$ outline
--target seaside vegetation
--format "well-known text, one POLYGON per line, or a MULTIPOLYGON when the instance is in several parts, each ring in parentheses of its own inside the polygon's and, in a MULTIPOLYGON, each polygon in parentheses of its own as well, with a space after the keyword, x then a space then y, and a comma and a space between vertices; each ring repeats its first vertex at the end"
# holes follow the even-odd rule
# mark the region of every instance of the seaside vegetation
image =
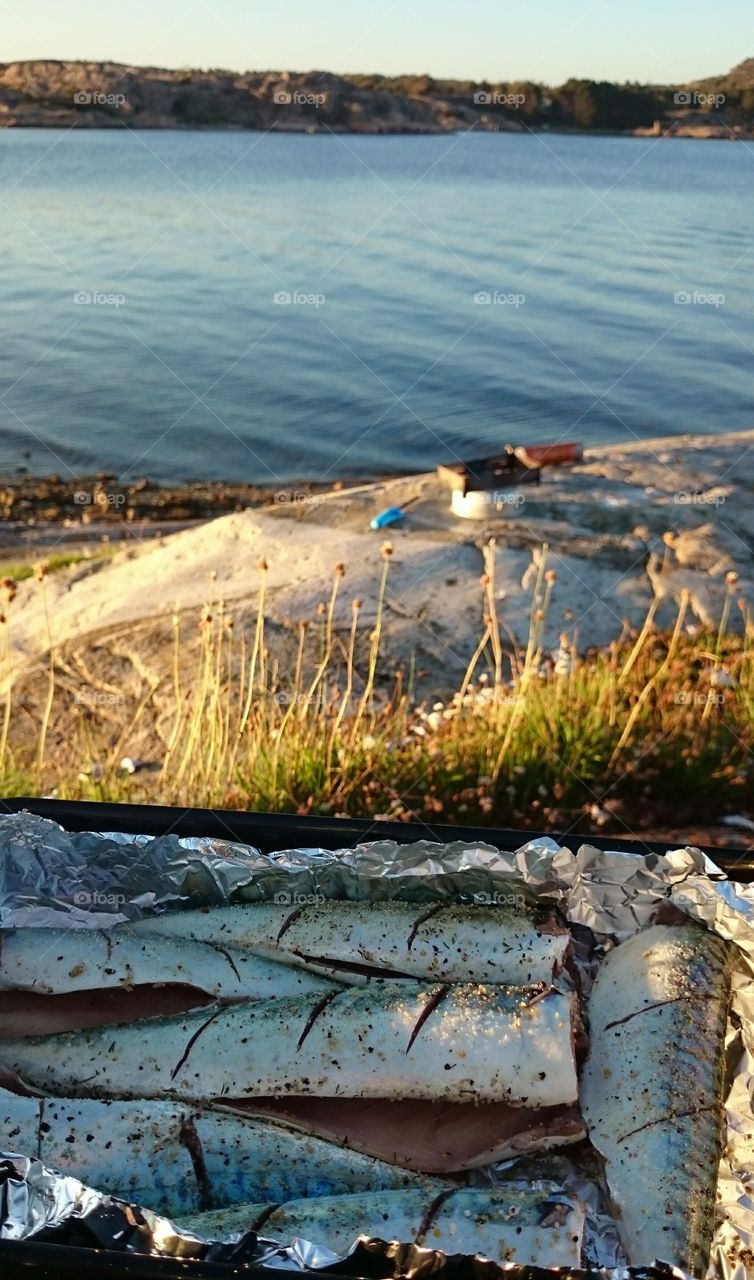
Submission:
MULTIPOLYGON (((82 563, 90 563, 94 560, 104 559, 115 551, 105 546, 100 546, 94 551, 87 552, 55 553, 48 556, 46 561, 47 571, 51 573, 82 563)), ((34 576, 34 565, 27 561, 14 561, 0 564, 0 579, 9 579, 15 582, 27 580, 34 576)))
POLYGON ((679 86, 612 82, 572 77, 557 87, 529 81, 482 81, 437 80, 427 74, 411 76, 354 75, 347 78, 359 88, 375 92, 404 95, 410 98, 437 98, 452 102, 473 102, 481 90, 485 95, 484 110, 513 118, 524 118, 531 126, 616 131, 650 127, 655 121, 680 110, 703 115, 710 111, 747 121, 754 121, 754 59, 749 59, 727 74, 698 82, 695 93, 679 94, 679 86))
MULTIPOLYGON (((639 631, 628 629, 608 648, 579 654, 565 633, 554 651, 543 639, 557 573, 543 565, 533 598, 527 643, 520 647, 509 634, 490 573, 480 579, 481 636, 456 694, 444 701, 421 702, 414 669, 388 672, 382 655, 392 549, 385 543, 374 622, 364 641, 360 624, 363 601, 352 599, 348 629, 335 628, 335 603, 348 586, 345 565, 335 566, 330 594, 310 623, 300 623, 294 669, 283 672, 270 652, 265 588, 268 566, 260 561, 258 606, 250 624, 236 626, 233 609, 219 600, 206 604, 199 615, 172 618, 172 671, 165 694, 171 711, 154 741, 160 746, 149 761, 133 761, 127 754, 143 722, 155 713, 151 685, 133 708, 126 699, 97 693, 103 682, 72 689, 64 654, 53 645, 35 677, 39 696, 33 709, 8 671, 16 583, 10 576, 0 584, 2 644, 7 676, 0 702, 0 782, 4 795, 37 794, 76 799, 125 801, 586 832, 598 828, 625 835, 655 826, 707 823, 751 805, 754 734, 754 621, 731 573, 726 580, 725 604, 717 630, 700 629, 682 597, 673 629, 658 632, 652 608, 639 631), (198 629, 198 661, 186 659, 188 631, 198 629)), ((36 586, 44 595, 48 566, 35 567, 36 586)))

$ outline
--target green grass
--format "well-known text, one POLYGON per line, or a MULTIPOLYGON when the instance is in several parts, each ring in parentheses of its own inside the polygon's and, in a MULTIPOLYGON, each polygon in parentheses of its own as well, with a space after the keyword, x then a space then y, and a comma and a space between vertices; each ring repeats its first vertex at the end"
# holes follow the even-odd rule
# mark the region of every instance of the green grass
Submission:
MULTIPOLYGON (((88 554, 84 552, 58 553, 52 553, 46 557, 45 562, 48 572, 53 573, 81 563, 91 563, 113 552, 98 546, 95 552, 88 554)), ((27 561, 0 563, 0 579, 7 578, 17 583, 34 577, 35 567, 34 562, 27 561)))
POLYGON ((4 708, 7 729, 0 740, 0 783, 4 790, 52 791, 66 797, 523 827, 588 830, 595 819, 616 834, 713 821, 728 812, 754 809, 752 766, 754 743, 754 630, 745 602, 735 600, 731 583, 718 631, 689 634, 684 601, 673 632, 657 633, 651 613, 640 631, 587 658, 573 652, 566 637, 555 663, 542 640, 555 575, 541 573, 526 648, 503 648, 505 619, 497 616, 493 581, 483 577, 480 605, 487 610, 484 633, 457 694, 447 704, 420 706, 406 692, 407 672, 387 694, 379 682, 385 595, 389 587, 390 555, 385 554, 376 617, 365 655, 358 641, 361 604, 353 602, 351 627, 344 633, 334 630, 335 604, 344 587, 342 566, 335 569, 330 600, 310 626, 300 628, 298 657, 291 671, 279 673, 266 646, 265 565, 261 565, 258 614, 248 635, 221 606, 205 607, 197 622, 173 621, 171 697, 172 720, 153 770, 124 775, 119 760, 150 714, 147 697, 115 727, 87 706, 71 719, 63 753, 50 749, 49 710, 71 694, 56 688, 54 660, 36 746, 21 748, 15 737, 19 716, 10 690, 4 708), (186 627, 197 625, 200 633, 200 664, 188 674, 186 627))

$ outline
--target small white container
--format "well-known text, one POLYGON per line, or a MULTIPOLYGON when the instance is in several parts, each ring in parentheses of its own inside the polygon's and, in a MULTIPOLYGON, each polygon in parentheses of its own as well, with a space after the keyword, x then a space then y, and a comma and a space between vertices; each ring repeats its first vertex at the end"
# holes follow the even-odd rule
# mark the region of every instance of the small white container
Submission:
POLYGON ((451 511, 453 515, 466 519, 481 520, 499 517, 510 518, 516 515, 521 509, 525 501, 524 495, 521 489, 512 487, 498 490, 472 490, 464 495, 460 490, 453 490, 451 494, 451 511))

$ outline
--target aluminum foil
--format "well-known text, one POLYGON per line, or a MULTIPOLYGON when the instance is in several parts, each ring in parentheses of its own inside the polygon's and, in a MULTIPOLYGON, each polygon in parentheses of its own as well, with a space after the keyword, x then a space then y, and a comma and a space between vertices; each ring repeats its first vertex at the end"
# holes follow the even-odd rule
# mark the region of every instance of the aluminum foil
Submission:
POLYGON ((26 813, 0 816, 0 926, 103 927, 147 914, 155 909, 301 897, 304 901, 311 895, 373 901, 394 898, 422 902, 450 899, 471 902, 497 902, 509 894, 533 896, 545 886, 550 860, 560 853, 569 861, 571 856, 551 841, 513 853, 502 853, 491 845, 435 844, 425 841, 399 846, 393 841, 378 841, 344 850, 296 849, 267 854, 240 843, 205 837, 135 837, 106 833, 69 833, 50 820, 26 813))
MULTIPOLYGON (((69 833, 53 822, 28 813, 0 817, 0 926, 60 926, 100 928, 161 910, 244 901, 275 900, 297 904, 321 897, 372 901, 396 899, 430 903, 441 899, 490 904, 535 897, 556 901, 573 926, 587 988, 603 952, 650 922, 660 906, 669 904, 737 945, 739 955, 728 1035, 728 1054, 738 1065, 726 1104, 728 1139, 719 1174, 719 1206, 707 1280, 754 1280, 754 901, 754 886, 735 885, 698 849, 685 848, 650 857, 583 846, 573 852, 546 838, 507 852, 488 844, 376 841, 343 850, 293 849, 267 854, 236 842, 205 838, 127 836, 117 833, 69 833)), ((77 1224, 102 1244, 122 1251, 218 1261, 255 1261, 268 1268, 335 1268, 344 1274, 403 1275, 493 1276, 509 1270, 531 1280, 534 1270, 494 1265, 479 1259, 446 1259, 434 1251, 361 1240, 345 1258, 328 1250, 325 1243, 263 1241, 252 1234, 223 1243, 202 1241, 146 1209, 124 1205, 43 1168, 38 1161, 13 1154, 0 1157, 0 1238, 26 1239, 77 1224)), ((564 1197, 578 1197, 587 1209, 585 1265, 606 1280, 682 1272, 627 1268, 597 1178, 559 1154, 548 1160, 548 1177, 556 1169, 564 1197)), ((520 1170, 516 1161, 480 1173, 480 1179, 494 1184, 520 1170)))

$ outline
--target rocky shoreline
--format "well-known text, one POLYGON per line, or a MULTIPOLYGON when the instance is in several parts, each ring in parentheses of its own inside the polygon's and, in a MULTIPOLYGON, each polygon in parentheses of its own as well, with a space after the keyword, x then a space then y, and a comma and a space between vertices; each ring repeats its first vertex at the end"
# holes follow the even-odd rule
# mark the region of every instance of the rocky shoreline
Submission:
POLYGON ((434 134, 471 131, 524 133, 541 131, 698 138, 747 139, 754 137, 754 59, 748 59, 727 75, 679 90, 677 86, 632 86, 572 79, 557 88, 526 81, 495 84, 435 79, 429 75, 392 77, 356 75, 348 77, 326 72, 195 70, 142 67, 115 63, 42 60, 0 64, 0 127, 39 128, 220 129, 303 133, 434 134))
POLYGON ((371 89, 331 73, 181 71, 107 63, 41 62, 0 65, 0 127, 182 129, 203 128, 314 133, 343 132, 374 134, 435 134, 475 128, 493 131, 523 131, 525 126, 503 107, 490 110, 471 93, 461 96, 411 94, 371 89))
POLYGON ((165 486, 143 477, 122 485, 112 473, 100 472, 65 481, 56 475, 0 474, 0 543, 7 542, 10 530, 63 526, 83 534, 92 525, 107 525, 115 535, 122 526, 147 521, 151 524, 199 521, 257 506, 280 506, 290 502, 299 502, 311 495, 344 487, 343 483, 333 484, 300 480, 285 487, 245 482, 189 482, 165 486))
MULTIPOLYGON (((651 606, 658 628, 671 626, 684 599, 689 626, 716 627, 727 598, 730 574, 746 609, 754 608, 754 511, 750 500, 754 479, 754 430, 715 436, 681 436, 585 450, 583 462, 546 470, 541 483, 511 492, 515 500, 491 504, 483 519, 461 519, 451 513, 449 492, 434 473, 394 477, 352 486, 293 486, 284 492, 251 485, 192 485, 175 489, 138 482, 129 491, 110 489, 101 477, 88 503, 74 504, 85 490, 26 477, 3 489, 18 517, 1 523, 2 532, 39 559, 45 545, 125 538, 122 547, 111 548, 106 562, 83 560, 49 574, 47 596, 58 643, 84 640, 87 634, 128 631, 135 624, 161 627, 166 609, 200 610, 209 592, 253 615, 259 587, 257 563, 269 564, 267 593, 283 647, 329 594, 335 564, 345 565, 348 590, 337 610, 336 627, 351 625, 351 595, 364 601, 361 623, 371 626, 380 571, 380 548, 386 534, 393 545, 392 595, 384 632, 389 661, 406 662, 412 655, 443 684, 459 680, 479 632, 479 576, 489 570, 490 555, 508 632, 521 643, 528 631, 533 593, 545 562, 557 577, 546 642, 557 647, 559 633, 567 630, 580 650, 611 644, 626 628, 640 627, 651 606), (392 505, 407 508, 404 522, 385 532, 370 531, 371 518, 392 505)), ((32 583, 20 582, 10 643, 18 661, 40 657, 47 644, 46 614, 32 583)))

